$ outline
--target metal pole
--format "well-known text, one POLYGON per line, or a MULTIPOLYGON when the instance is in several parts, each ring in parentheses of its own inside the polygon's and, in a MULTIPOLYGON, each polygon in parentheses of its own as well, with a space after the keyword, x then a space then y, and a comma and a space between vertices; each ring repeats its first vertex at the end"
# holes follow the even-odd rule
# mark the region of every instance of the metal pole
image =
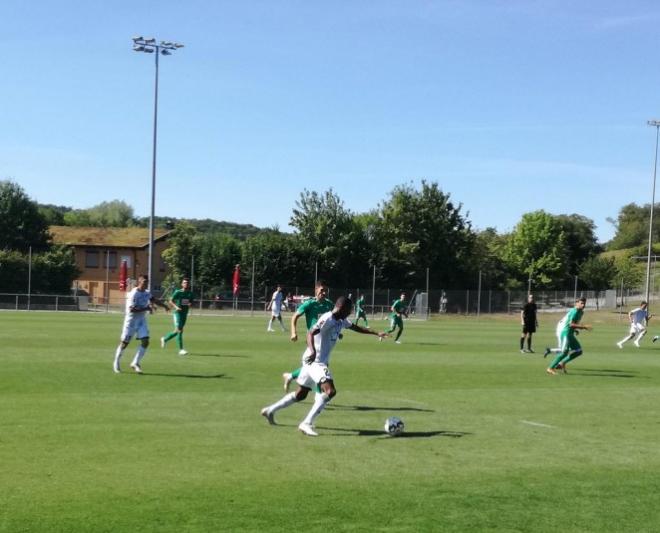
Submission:
POLYGON ((528 281, 528 294, 531 294, 532 276, 533 269, 530 269, 528 281))
MULTIPOLYGON (((315 274, 314 283, 314 287, 316 287, 316 284, 318 280, 318 261, 315 261, 315 274)), ((314 290, 315 292, 315 289, 314 290)))
POLYGON ((578 281, 578 277, 579 276, 575 275, 574 296, 574 301, 578 300, 577 299, 577 293, 578 281))
POLYGON ((28 267, 28 285, 27 306, 27 310, 30 310, 31 290, 31 286, 32 264, 32 248, 33 247, 29 246, 28 267))
POLYGON ((251 311, 250 316, 253 316, 254 308, 254 298, 255 276, 255 258, 253 258, 252 272, 251 283, 251 311))
POLYGON ((190 291, 192 292, 194 289, 194 255, 191 255, 191 262, 190 281, 190 291))
POLYGON ((477 306, 477 315, 478 319, 480 317, 481 299, 482 276, 482 271, 480 270, 479 269, 478 285, 477 306))
POLYGON ((157 128, 158 106, 159 59, 160 49, 156 46, 155 55, 155 79, 154 102, 153 139, 152 164, 151 199, 149 226, 148 268, 149 283, 148 281, 148 289, 150 292, 152 287, 153 257, 153 251, 155 236, 154 220, 155 214, 156 175, 157 147, 157 128))
POLYGON ((430 270, 427 266, 426 273, 426 304, 425 313, 427 320, 428 318, 430 313, 429 312, 429 301, 430 303, 429 294, 429 272, 430 270))
POLYGON ((648 245, 647 268, 646 282, 645 299, 649 304, 650 288, 651 262, 653 227, 653 221, 655 198, 656 179, 657 171, 658 142, 660 131, 660 121, 651 120, 653 121, 648 121, 648 125, 656 127, 656 140, 653 177, 652 198, 650 209, 649 234, 648 245))
POLYGON ((106 310, 106 314, 109 310, 109 265, 110 267, 109 255, 110 251, 106 249, 106 279, 105 288, 106 310))
POLYGON ((372 288, 372 314, 375 314, 375 295, 376 275, 376 268, 375 263, 373 267, 372 288))

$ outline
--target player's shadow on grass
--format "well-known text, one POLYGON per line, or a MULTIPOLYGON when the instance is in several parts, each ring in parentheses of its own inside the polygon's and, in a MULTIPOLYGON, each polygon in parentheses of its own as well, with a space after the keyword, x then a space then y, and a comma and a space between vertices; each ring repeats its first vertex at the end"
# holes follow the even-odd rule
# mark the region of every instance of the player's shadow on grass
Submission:
POLYGON ((248 358, 251 356, 243 355, 226 354, 208 353, 191 353, 193 354, 189 354, 185 357, 212 357, 233 358, 248 358))
POLYGON ((330 404, 326 409, 330 410, 335 409, 342 410, 367 411, 393 411, 426 412, 431 413, 436 411, 429 409, 418 408, 412 407, 380 407, 374 406, 352 405, 330 404))
POLYGON ((210 375, 194 374, 160 373, 143 372, 142 376, 172 377, 179 378, 205 379, 231 379, 225 374, 214 374, 210 375))
POLYGON ((395 437, 390 436, 385 434, 383 430, 344 428, 325 427, 317 426, 321 430, 336 431, 330 435, 342 436, 375 437, 381 437, 385 439, 423 438, 438 437, 460 438, 466 435, 471 435, 471 433, 465 432, 437 430, 435 431, 419 431, 415 432, 407 431, 395 437))
POLYGON ((569 373, 573 375, 592 377, 626 378, 639 378, 642 376, 638 376, 636 371, 628 371, 609 369, 581 369, 573 371, 569 373))

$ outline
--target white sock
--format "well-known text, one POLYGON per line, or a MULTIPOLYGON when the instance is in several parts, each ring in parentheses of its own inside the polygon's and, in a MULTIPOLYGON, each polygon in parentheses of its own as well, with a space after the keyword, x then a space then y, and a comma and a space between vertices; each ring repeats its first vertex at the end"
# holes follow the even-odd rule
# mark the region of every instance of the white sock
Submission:
POLYGON ((273 323, 272 317, 269 321, 267 329, 269 330, 272 329, 272 321, 273 323))
POLYGON ((267 408, 267 413, 271 414, 281 409, 285 408, 289 406, 297 401, 295 397, 295 392, 291 392, 282 397, 282 398, 267 408))
POLYGON ((137 350, 136 354, 133 360, 132 365, 137 365, 139 366, 141 361, 145 354, 146 350, 145 346, 140 345, 137 350))
POLYGON ((646 332, 647 331, 642 331, 635 340, 636 343, 640 343, 638 342, 645 336, 646 332))
POLYGON ((315 419, 321 412, 325 407, 330 400, 329 396, 325 393, 318 394, 317 392, 314 403, 312 407, 303 421, 306 424, 313 425, 315 419))
POLYGON ((117 347, 115 354, 115 360, 114 358, 115 365, 119 364, 119 361, 123 353, 124 348, 123 348, 121 344, 117 347))

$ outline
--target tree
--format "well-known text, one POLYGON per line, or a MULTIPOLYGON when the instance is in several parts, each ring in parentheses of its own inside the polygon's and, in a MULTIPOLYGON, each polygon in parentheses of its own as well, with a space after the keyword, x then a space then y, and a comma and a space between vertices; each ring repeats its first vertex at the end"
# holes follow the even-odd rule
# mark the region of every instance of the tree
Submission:
POLYGON ((227 286, 231 286, 231 279, 235 265, 240 262, 242 250, 240 242, 229 235, 216 233, 207 235, 198 235, 195 245, 196 250, 195 269, 196 284, 215 292, 223 291, 227 286))
POLYGON ((581 267, 579 273, 579 277, 586 287, 596 292, 596 301, 598 310, 598 298, 601 291, 612 287, 617 271, 614 258, 591 257, 581 267))
POLYGON ((378 263, 382 268, 382 278, 390 285, 404 287, 419 286, 425 283, 426 269, 429 268, 431 282, 435 287, 474 284, 476 275, 474 262, 475 236, 470 224, 461 212, 462 204, 454 205, 449 195, 442 192, 437 183, 429 183, 423 180, 419 191, 411 185, 398 185, 390 194, 389 198, 379 206, 379 217, 374 239, 378 247, 378 263))
POLYGON ((34 291, 43 293, 54 294, 68 294, 71 288, 72 282, 80 273, 76 265, 75 256, 73 251, 70 247, 64 246, 53 246, 50 250, 34 256, 33 263, 33 283, 34 291))
POLYGON ((645 275, 644 266, 636 261, 631 257, 622 257, 615 260, 616 271, 614 283, 617 287, 623 286, 623 289, 634 289, 639 287, 643 283, 645 275))
POLYGON ((313 261, 318 261, 320 273, 330 285, 345 287, 356 284, 363 284, 369 275, 367 239, 357 218, 345 208, 340 198, 331 189, 321 194, 304 190, 296 202, 289 224, 297 230, 302 246, 308 249, 313 261))
POLYGON ((598 243, 595 233, 595 223, 590 219, 584 216, 576 214, 569 215, 559 215, 555 217, 560 223, 565 238, 568 269, 567 275, 572 276, 577 275, 580 265, 590 258, 601 252, 601 247, 598 243))
POLYGON ((499 289, 503 288, 507 285, 508 271, 505 263, 502 259, 503 252, 507 241, 508 236, 504 235, 499 235, 494 228, 489 227, 484 230, 477 233, 475 241, 475 253, 474 257, 475 266, 481 272, 483 280, 487 287, 494 289, 499 289))
POLYGON ((525 214, 509 236, 502 256, 518 283, 524 283, 531 278, 537 288, 549 288, 560 285, 568 269, 565 238, 561 223, 554 217, 542 210, 525 214))
POLYGON ((169 236, 169 245, 162 255, 164 260, 168 267, 168 273, 164 281, 164 285, 171 286, 178 286, 182 278, 191 274, 192 257, 197 253, 196 242, 196 237, 197 233, 194 227, 190 224, 186 222, 179 222, 169 236))
POLYGON ((133 210, 131 206, 120 200, 114 200, 107 202, 103 202, 91 208, 82 210, 73 210, 64 214, 64 220, 66 225, 73 226, 115 227, 127 227, 135 225, 133 210))
MULTIPOLYGON (((608 219, 609 222, 613 224, 616 230, 615 236, 607 245, 607 250, 615 250, 628 248, 648 243, 649 231, 650 203, 643 206, 639 206, 633 202, 622 207, 618 215, 617 220, 608 219)), ((660 235, 660 217, 654 217, 654 221, 652 235, 652 242, 657 242, 660 235)), ((654 210, 657 214, 659 205, 657 203, 654 210)))
POLYGON ((48 225, 43 215, 39 212, 38 205, 29 198, 20 185, 14 182, 7 180, 0 182, 0 249, 9 250, 19 250, 26 253, 30 246, 35 251, 47 249, 50 238, 48 231, 48 225))

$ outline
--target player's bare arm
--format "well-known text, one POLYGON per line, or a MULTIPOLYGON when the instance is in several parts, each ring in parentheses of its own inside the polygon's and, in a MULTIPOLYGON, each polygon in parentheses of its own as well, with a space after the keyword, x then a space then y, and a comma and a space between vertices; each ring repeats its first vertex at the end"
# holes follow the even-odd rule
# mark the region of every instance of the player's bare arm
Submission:
POLYGON ((307 336, 307 346, 310 352, 308 356, 304 358, 306 364, 311 364, 316 358, 316 351, 314 341, 314 336, 320 333, 320 328, 315 327, 308 331, 307 336))
POLYGON ((390 335, 384 332, 377 332, 373 330, 367 329, 353 323, 349 329, 356 332, 364 334, 369 334, 377 336, 380 338, 389 337, 390 335))
POLYGON ((294 313, 291 320, 291 333, 290 340, 295 343, 298 339, 297 330, 297 323, 298 319, 302 316, 302 314, 294 313))

